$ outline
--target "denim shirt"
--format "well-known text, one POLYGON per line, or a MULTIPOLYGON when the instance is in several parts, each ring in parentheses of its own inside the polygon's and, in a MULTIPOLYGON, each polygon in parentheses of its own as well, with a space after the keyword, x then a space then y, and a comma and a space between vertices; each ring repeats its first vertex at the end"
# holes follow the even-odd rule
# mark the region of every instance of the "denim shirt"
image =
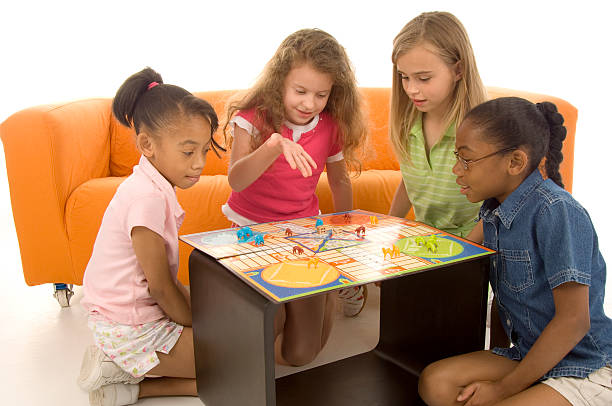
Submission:
POLYGON ((522 360, 555 314, 555 308, 552 290, 564 283, 573 282, 589 286, 590 329, 586 335, 560 362, 541 378, 565 376, 585 377, 592 372, 606 365, 612 365, 612 320, 605 315, 603 306, 606 274, 606 266, 598 247, 598 240, 589 215, 572 196, 549 179, 544 180, 537 169, 499 205, 496 199, 489 199, 484 202, 480 211, 484 232, 484 245, 498 252, 492 257, 490 280, 499 309, 499 315, 507 335, 514 345, 509 349, 495 348, 492 352, 516 360, 522 360))

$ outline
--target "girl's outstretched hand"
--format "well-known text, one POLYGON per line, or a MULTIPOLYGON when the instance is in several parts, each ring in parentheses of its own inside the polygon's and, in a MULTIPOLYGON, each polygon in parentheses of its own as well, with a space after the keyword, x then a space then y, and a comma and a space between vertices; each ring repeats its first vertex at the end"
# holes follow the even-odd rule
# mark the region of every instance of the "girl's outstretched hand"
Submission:
POLYGON ((298 169, 303 176, 306 177, 312 176, 312 170, 317 168, 316 162, 312 158, 303 148, 302 146, 278 133, 273 133, 269 140, 272 146, 277 145, 292 169, 298 169))
POLYGON ((504 399, 505 397, 503 389, 498 382, 484 381, 479 381, 470 384, 463 389, 459 394, 457 398, 457 402, 463 402, 467 401, 464 406, 481 406, 492 405, 504 399))

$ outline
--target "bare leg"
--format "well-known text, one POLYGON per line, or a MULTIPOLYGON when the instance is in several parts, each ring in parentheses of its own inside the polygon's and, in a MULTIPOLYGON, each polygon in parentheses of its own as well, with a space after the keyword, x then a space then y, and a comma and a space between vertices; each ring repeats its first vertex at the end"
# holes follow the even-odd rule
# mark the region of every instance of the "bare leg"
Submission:
POLYGON ((324 314, 322 336, 321 344, 321 348, 323 348, 327 342, 331 333, 333 325, 336 308, 337 299, 338 291, 334 291, 326 295, 325 313, 324 314))
POLYGON ((494 354, 488 351, 479 351, 440 360, 427 366, 420 376, 419 383, 419 393, 421 397, 429 406, 461 405, 465 402, 456 402, 456 398, 464 387, 473 382, 487 380, 499 380, 516 366, 517 362, 494 354))
POLYGON ((190 378, 195 379, 195 366, 194 355, 193 332, 191 327, 184 327, 183 331, 176 344, 171 350, 169 354, 157 353, 160 363, 154 368, 149 371, 149 374, 165 377, 190 378))
POLYGON ((286 316, 282 334, 279 338, 280 352, 283 360, 291 365, 298 366, 304 365, 312 361, 320 352, 329 337, 333 324, 336 295, 334 291, 333 293, 297 300, 286 304, 285 309, 286 316))
MULTIPOLYGON (((499 380, 517 366, 517 361, 513 361, 501 356, 496 355, 488 351, 479 351, 438 361, 428 366, 421 375, 419 382, 419 393, 424 401, 430 406, 447 405, 462 405, 466 402, 455 402, 459 392, 467 385, 475 381, 490 381, 499 380)), ((559 392, 544 384, 537 384, 525 390, 498 403, 497 406, 538 406, 542 405, 553 406, 572 406, 559 392)))
POLYGON ((151 375, 161 376, 158 378, 147 378, 139 383, 139 398, 165 396, 197 396, 197 390, 195 376, 195 366, 193 344, 193 332, 191 327, 184 327, 183 331, 177 342, 168 355, 157 351, 157 353, 160 363, 148 372, 151 375))

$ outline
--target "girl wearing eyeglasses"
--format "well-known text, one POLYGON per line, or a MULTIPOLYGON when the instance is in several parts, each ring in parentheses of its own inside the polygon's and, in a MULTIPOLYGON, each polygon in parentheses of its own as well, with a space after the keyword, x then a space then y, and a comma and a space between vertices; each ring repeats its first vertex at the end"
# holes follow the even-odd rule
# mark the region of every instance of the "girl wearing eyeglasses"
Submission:
POLYGON ((612 405, 612 320, 605 315, 603 308, 606 273, 606 266, 598 247, 597 235, 586 210, 564 189, 559 171, 562 143, 566 134, 563 119, 552 102, 534 104, 524 99, 509 97, 486 102, 467 114, 456 134, 456 163, 453 169, 462 192, 470 202, 484 201, 479 213, 483 225, 484 245, 498 252, 492 261, 490 280, 506 334, 513 344, 510 348, 496 348, 448 358, 429 365, 420 376, 419 393, 428 405, 612 405), (544 157, 546 181, 538 167, 544 157))

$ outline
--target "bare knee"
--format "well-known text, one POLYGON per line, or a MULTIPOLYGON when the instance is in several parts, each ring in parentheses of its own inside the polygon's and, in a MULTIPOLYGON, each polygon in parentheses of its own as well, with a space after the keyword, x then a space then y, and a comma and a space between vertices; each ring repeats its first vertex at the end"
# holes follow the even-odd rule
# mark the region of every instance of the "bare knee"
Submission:
POLYGON ((314 360, 321 350, 321 346, 315 343, 311 342, 305 342, 306 340, 291 346, 283 346, 282 351, 282 355, 285 360, 289 363, 294 366, 302 366, 308 364, 314 360))
POLYGON ((448 372, 447 368, 444 368, 442 362, 438 361, 427 366, 422 372, 419 378, 418 387, 418 391, 420 396, 427 405, 432 406, 440 406, 449 404, 453 404, 457 393, 452 393, 451 387, 448 378, 448 372))

